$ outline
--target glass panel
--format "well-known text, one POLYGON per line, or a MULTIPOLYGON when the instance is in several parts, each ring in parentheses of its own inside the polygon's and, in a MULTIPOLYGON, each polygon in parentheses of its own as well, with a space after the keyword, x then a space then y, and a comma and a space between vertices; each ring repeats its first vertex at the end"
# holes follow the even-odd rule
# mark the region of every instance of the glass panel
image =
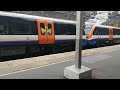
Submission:
POLYGON ((42 23, 40 24, 41 30, 41 34, 44 35, 45 35, 46 31, 44 23, 42 23))
POLYGON ((0 24, 0 33, 1 35, 6 34, 8 33, 7 29, 7 25, 3 24, 0 24))
POLYGON ((52 26, 53 25, 49 24, 48 25, 47 33, 50 35, 52 35, 52 26))
POLYGON ((26 23, 22 22, 18 22, 20 23, 17 22, 16 23, 12 23, 10 24, 11 28, 12 34, 31 34, 29 27, 30 29, 30 25, 26 23))
POLYGON ((85 35, 89 35, 91 30, 93 26, 89 26, 85 27, 84 31, 85 33, 85 35))

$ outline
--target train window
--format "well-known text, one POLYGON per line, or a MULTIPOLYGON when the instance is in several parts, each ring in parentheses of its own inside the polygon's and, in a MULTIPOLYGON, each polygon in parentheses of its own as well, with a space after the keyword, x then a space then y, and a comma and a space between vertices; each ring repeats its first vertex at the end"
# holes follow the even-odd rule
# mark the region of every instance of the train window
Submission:
POLYGON ((38 35, 37 23, 35 22, 31 22, 31 27, 30 28, 32 32, 32 35, 38 35))
POLYGON ((64 24, 60 23, 56 23, 56 21, 54 25, 55 27, 55 35, 76 35, 76 25, 69 24, 63 23, 64 24))
POLYGON ((113 29, 113 35, 117 35, 116 29, 113 29))
POLYGON ((109 28, 102 28, 101 26, 100 31, 100 35, 109 35, 109 28))
POLYGON ((0 24, 0 34, 3 34, 1 35, 6 34, 8 33, 7 26, 6 24, 0 24))
POLYGON ((40 24, 41 30, 41 34, 44 35, 45 35, 46 31, 49 35, 52 35, 52 26, 53 25, 49 24, 45 26, 45 24, 43 23, 40 24))
POLYGON ((47 33, 50 35, 52 35, 52 26, 53 25, 49 24, 48 25, 47 33))
POLYGON ((54 25, 55 35, 60 35, 60 27, 59 23, 56 23, 55 21, 54 25))
POLYGON ((60 32, 61 30, 60 34, 65 35, 76 35, 76 26, 71 24, 61 24, 60 27, 60 32))
POLYGON ((10 24, 11 29, 11 33, 14 34, 19 34, 17 35, 25 34, 23 35, 27 34, 31 34, 32 32, 30 30, 30 24, 22 22, 15 22, 10 24))
POLYGON ((71 24, 69 26, 68 24, 66 28, 67 30, 67 35, 76 35, 76 26, 71 24))
POLYGON ((45 35, 46 32, 45 25, 46 24, 42 23, 40 24, 41 30, 41 34, 44 35, 45 35))
POLYGON ((60 35, 67 35, 67 29, 66 24, 60 24, 60 35))
POLYGON ((99 27, 95 27, 93 34, 94 35, 100 35, 100 28, 99 27))
POLYGON ((117 32, 119 36, 120 34, 120 29, 117 29, 117 32))
POLYGON ((113 34, 116 35, 120 35, 120 29, 113 29, 113 34))
POLYGON ((93 34, 96 35, 109 35, 109 28, 97 27, 96 27, 93 34))

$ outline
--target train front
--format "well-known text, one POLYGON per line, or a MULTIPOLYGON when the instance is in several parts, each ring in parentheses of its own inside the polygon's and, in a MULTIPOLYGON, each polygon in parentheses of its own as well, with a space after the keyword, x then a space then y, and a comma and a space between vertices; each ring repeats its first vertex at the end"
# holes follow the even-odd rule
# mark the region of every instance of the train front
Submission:
POLYGON ((92 40, 93 31, 95 26, 96 25, 90 25, 86 26, 84 31, 85 31, 86 40, 87 42, 87 46, 95 46, 96 45, 96 41, 92 40))

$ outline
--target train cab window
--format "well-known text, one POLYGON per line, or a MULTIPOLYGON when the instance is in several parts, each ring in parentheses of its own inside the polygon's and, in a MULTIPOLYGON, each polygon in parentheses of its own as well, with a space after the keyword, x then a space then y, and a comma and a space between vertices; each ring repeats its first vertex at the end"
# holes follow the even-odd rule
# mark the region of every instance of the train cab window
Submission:
POLYGON ((6 34, 8 33, 7 26, 6 24, 0 24, 0 34, 3 34, 1 35, 6 34))
POLYGON ((30 30, 30 24, 22 22, 18 22, 14 23, 11 23, 10 25, 11 29, 11 33, 14 34, 22 35, 20 34, 24 35, 27 34, 31 34, 32 32, 30 30))
POLYGON ((89 35, 92 28, 92 26, 87 26, 89 27, 85 27, 84 31, 85 35, 89 35))

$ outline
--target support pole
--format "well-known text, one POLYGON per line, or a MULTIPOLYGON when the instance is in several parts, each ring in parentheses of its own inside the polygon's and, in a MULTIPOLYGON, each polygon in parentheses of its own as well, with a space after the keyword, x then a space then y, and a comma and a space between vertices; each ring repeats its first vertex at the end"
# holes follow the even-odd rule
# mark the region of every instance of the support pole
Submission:
POLYGON ((82 49, 82 37, 83 31, 83 27, 84 23, 83 25, 84 21, 84 17, 83 19, 84 15, 84 11, 77 11, 77 18, 76 31, 76 52, 75 56, 76 62, 75 63, 75 67, 79 69, 81 68, 81 63, 82 49))
POLYGON ((76 32, 76 52, 75 57, 76 61, 75 59, 75 65, 69 66, 70 67, 65 67, 64 74, 65 77, 69 79, 91 79, 92 74, 92 70, 90 68, 83 66, 81 66, 81 62, 82 52, 82 37, 83 27, 84 17, 83 19, 84 15, 84 11, 77 11, 77 17, 76 32))

